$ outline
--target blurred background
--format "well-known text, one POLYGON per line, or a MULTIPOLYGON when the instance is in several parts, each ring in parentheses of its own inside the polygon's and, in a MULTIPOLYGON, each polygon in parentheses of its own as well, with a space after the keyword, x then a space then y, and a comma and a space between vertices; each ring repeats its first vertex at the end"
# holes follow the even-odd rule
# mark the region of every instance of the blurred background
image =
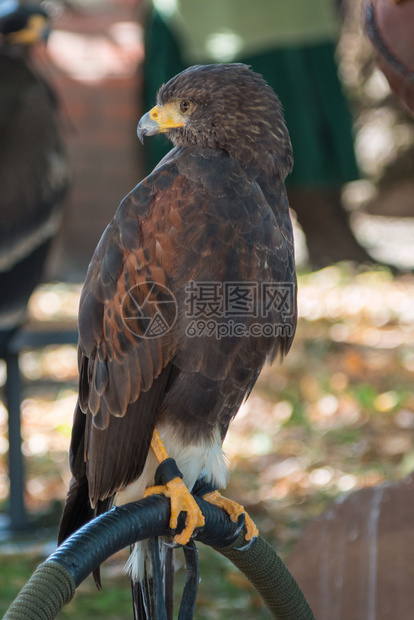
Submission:
MULTIPOLYGON (((123 197, 147 174, 168 147, 162 136, 142 148, 136 137, 136 125, 143 112, 153 105, 157 86, 189 64, 220 61, 244 61, 265 75, 283 101, 298 166, 288 183, 295 228, 299 282, 299 328, 287 361, 264 370, 252 395, 239 413, 225 442, 232 469, 228 495, 244 504, 264 534, 286 560, 305 527, 335 499, 360 488, 403 479, 414 469, 414 396, 412 390, 414 362, 414 120, 398 100, 377 65, 373 48, 362 28, 362 0, 314 2, 311 17, 300 0, 288 3, 230 1, 206 2, 119 0, 48 0, 40 5, 48 13, 47 42, 10 41, 6 18, 14 2, 0 1, 0 130, 15 146, 14 154, 0 138, 0 179, 12 179, 0 203, 0 240, 1 297, 6 300, 0 332, 6 334, 1 357, 8 359, 8 344, 23 323, 23 334, 75 331, 79 295, 89 261, 101 235, 123 197), (25 295, 11 311, 17 256, 26 262, 21 276, 29 303, 24 319, 25 295), (25 159, 33 147, 35 164, 43 167, 31 173, 25 159), (18 105, 10 104, 8 78, 18 105), (44 179, 37 198, 35 183, 39 176, 44 179), (35 149, 38 140, 45 158, 35 149)), ((19 347, 22 450, 24 461, 24 501, 29 531, 15 532, 9 517, 9 444, 5 361, 0 360, 0 575, 0 611, 4 612, 39 561, 53 550, 59 520, 70 477, 67 454, 77 390, 77 346, 68 343, 34 347, 22 338, 19 347)), ((229 610, 236 610, 241 619, 268 617, 248 583, 221 558, 204 548, 201 552, 203 578, 197 612, 199 618, 228 618, 229 610)), ((120 554, 108 562, 103 573, 104 593, 98 595, 89 579, 61 615, 83 619, 99 612, 103 618, 130 618, 129 582, 122 572, 126 554, 120 554)))

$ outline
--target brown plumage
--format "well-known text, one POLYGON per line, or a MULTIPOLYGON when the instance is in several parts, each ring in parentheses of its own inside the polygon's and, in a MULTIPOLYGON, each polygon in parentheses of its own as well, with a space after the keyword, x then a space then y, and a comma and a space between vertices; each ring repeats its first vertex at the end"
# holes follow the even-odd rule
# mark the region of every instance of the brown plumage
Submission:
MULTIPOLYGON (((241 64, 192 67, 174 78, 160 89, 157 107, 142 118, 138 134, 167 133, 175 147, 123 201, 95 251, 82 293, 79 315, 79 403, 75 415, 70 457, 73 477, 61 525, 60 542, 95 514, 107 510, 116 494, 141 477, 149 452, 152 435, 156 424, 168 450, 176 460, 190 489, 204 466, 208 476, 223 485, 223 478, 210 457, 210 447, 218 450, 232 418, 252 388, 264 363, 288 351, 296 328, 295 275, 292 232, 284 180, 292 165, 291 147, 278 98, 262 78, 241 64), (222 314, 215 320, 230 329, 236 325, 245 335, 231 333, 219 338, 215 332, 189 337, 193 319, 189 314, 188 283, 255 283, 259 289, 252 312, 231 316, 222 314), (293 293, 290 313, 271 303, 261 288, 262 283, 285 284, 293 293), (161 309, 168 328, 160 337, 144 337, 148 323, 161 309), (200 445, 206 450, 188 473, 180 454, 200 445), (260 331, 264 324, 283 327, 275 336, 260 331), (259 325, 259 335, 250 335, 252 324, 259 325), (170 292, 176 303, 163 303, 170 292)), ((209 321, 207 307, 196 319, 209 321)), ((153 467, 143 485, 152 484, 153 467)))

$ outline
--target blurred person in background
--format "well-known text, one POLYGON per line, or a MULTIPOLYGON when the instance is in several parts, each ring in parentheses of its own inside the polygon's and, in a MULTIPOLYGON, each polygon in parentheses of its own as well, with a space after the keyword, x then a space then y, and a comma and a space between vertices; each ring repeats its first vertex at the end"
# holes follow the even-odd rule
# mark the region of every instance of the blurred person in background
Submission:
MULTIPOLYGON (((262 75, 281 99, 290 133, 294 156, 294 170, 287 180, 290 203, 306 236, 309 261, 313 267, 320 267, 340 260, 373 261, 355 238, 341 200, 342 184, 358 179, 359 174, 355 158, 352 130, 352 119, 338 79, 335 52, 340 25, 340 19, 336 0, 256 0, 158 0, 154 0, 145 17, 144 110, 154 106, 158 87, 188 66, 218 62, 243 62, 262 75)), ((145 143, 147 171, 151 170, 169 149, 167 141, 160 139, 145 143)))

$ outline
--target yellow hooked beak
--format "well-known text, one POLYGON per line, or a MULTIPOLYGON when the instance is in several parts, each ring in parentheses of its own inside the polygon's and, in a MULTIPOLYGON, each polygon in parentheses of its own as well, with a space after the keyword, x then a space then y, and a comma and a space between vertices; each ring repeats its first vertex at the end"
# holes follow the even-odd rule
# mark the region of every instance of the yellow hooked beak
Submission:
POLYGON ((178 102, 174 101, 168 103, 163 106, 155 106, 140 119, 137 129, 137 135, 142 143, 144 136, 150 136, 162 133, 166 133, 172 129, 183 126, 185 123, 185 119, 180 110, 178 102))

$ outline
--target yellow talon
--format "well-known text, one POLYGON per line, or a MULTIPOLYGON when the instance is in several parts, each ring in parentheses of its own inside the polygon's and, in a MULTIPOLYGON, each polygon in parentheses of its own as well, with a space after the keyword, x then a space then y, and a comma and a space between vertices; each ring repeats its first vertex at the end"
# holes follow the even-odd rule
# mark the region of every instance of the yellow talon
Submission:
MULTIPOLYGON (((165 485, 160 485, 148 487, 144 493, 144 497, 155 494, 162 494, 169 498, 171 506, 170 528, 174 530, 177 526, 178 517, 181 512, 186 512, 185 528, 181 533, 176 535, 174 539, 177 543, 183 545, 187 544, 196 528, 204 526, 205 519, 195 500, 183 481, 180 477, 176 477, 165 485)), ((159 463, 161 463, 169 457, 157 428, 155 428, 153 434, 151 442, 151 447, 159 463)))
POLYGON ((245 510, 244 507, 230 499, 223 497, 217 490, 203 495, 203 499, 214 505, 223 509, 228 513, 232 521, 237 522, 240 515, 245 514, 245 524, 246 534, 245 539, 249 541, 258 536, 259 532, 258 529, 251 518, 245 510))
MULTIPOLYGON (((179 476, 164 485, 160 485, 148 487, 144 493, 144 497, 155 494, 163 494, 170 499, 171 506, 170 529, 175 530, 177 526, 178 517, 181 512, 186 512, 185 528, 181 533, 176 535, 174 539, 177 543, 183 545, 187 544, 196 528, 201 527, 205 525, 205 519, 198 505, 183 481, 179 476)), ((258 529, 251 518, 246 512, 243 506, 229 499, 224 497, 217 491, 213 491, 204 495, 203 498, 210 503, 224 509, 229 515, 232 521, 237 522, 240 515, 245 514, 245 524, 246 534, 245 539, 249 541, 258 536, 258 529)), ((169 457, 157 428, 155 427, 151 442, 151 447, 159 463, 161 463, 169 457)))
POLYGON ((185 528, 181 533, 176 535, 174 539, 177 543, 183 545, 187 544, 196 528, 204 526, 206 520, 196 502, 181 478, 177 477, 172 480, 165 485, 148 487, 144 493, 144 497, 154 494, 162 494, 170 498, 171 507, 170 528, 174 530, 177 526, 178 517, 181 511, 186 512, 185 528))

